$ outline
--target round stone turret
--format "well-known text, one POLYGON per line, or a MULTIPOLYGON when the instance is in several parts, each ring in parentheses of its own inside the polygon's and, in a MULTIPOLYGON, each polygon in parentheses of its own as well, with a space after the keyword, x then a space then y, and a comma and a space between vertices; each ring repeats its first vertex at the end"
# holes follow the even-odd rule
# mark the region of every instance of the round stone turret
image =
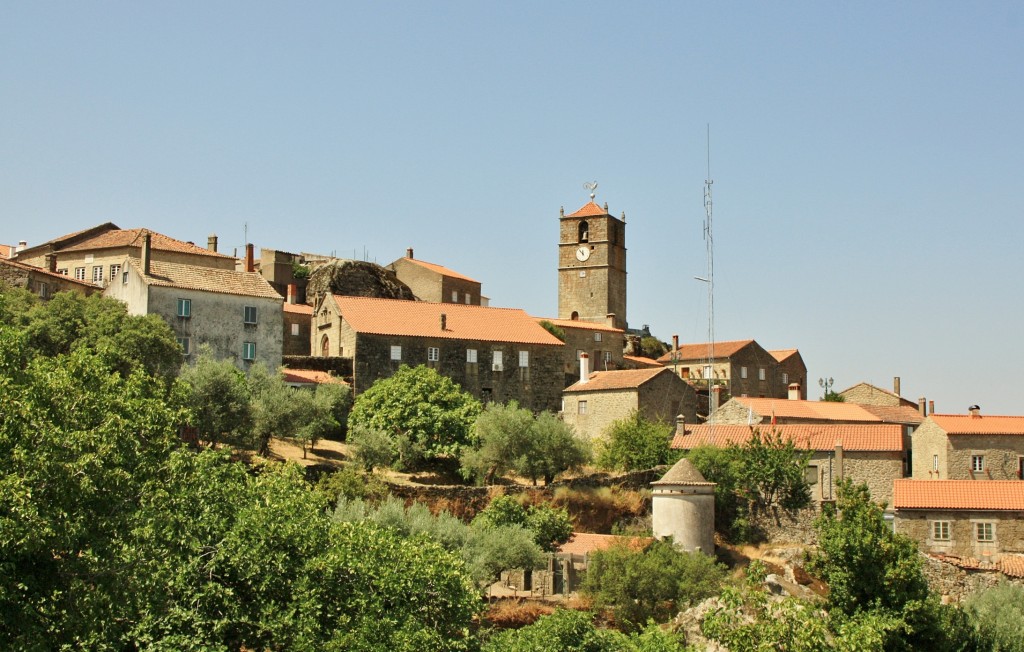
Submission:
POLYGON ((684 458, 679 461, 659 480, 652 483, 652 527, 654 536, 659 539, 671 535, 677 548, 687 551, 699 551, 714 556, 714 491, 716 483, 708 482, 689 460, 684 458))

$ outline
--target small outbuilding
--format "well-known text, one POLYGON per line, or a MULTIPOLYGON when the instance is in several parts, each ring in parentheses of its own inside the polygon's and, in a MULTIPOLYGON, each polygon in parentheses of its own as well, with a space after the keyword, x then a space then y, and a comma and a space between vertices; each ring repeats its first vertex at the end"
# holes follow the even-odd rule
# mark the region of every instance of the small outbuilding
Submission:
POLYGON ((708 482, 690 461, 684 458, 679 461, 659 480, 652 483, 652 528, 654 536, 660 539, 671 535, 677 548, 687 551, 699 551, 713 556, 715 552, 714 539, 714 491, 716 483, 708 482))

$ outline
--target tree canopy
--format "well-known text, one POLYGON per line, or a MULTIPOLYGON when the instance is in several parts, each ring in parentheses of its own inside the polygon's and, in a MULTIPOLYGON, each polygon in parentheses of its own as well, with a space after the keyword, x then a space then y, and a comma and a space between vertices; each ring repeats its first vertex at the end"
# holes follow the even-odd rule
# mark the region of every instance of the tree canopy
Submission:
POLYGON ((672 430, 671 426, 651 421, 635 410, 628 417, 612 423, 598 447, 597 464, 603 468, 626 471, 648 469, 674 461, 678 456, 670 447, 672 430))

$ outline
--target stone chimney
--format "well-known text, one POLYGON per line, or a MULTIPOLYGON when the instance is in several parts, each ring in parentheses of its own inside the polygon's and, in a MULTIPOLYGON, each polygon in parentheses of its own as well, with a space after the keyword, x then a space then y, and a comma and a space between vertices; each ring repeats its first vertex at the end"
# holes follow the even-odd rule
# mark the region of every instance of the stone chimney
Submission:
POLYGON ((255 271, 254 262, 254 245, 250 243, 246 245, 245 264, 245 271, 250 273, 255 271))
POLYGON ((923 417, 927 417, 928 413, 927 409, 926 398, 921 396, 918 401, 918 406, 919 412, 923 417))
POLYGON ((685 419, 685 415, 679 413, 676 417, 676 435, 682 436, 686 436, 685 419))
POLYGON ((20 240, 17 245, 15 249, 15 253, 19 253, 27 248, 27 241, 23 240, 20 240))
POLYGON ((713 412, 717 410, 721 403, 721 398, 722 386, 716 385, 711 388, 712 403, 711 407, 713 412))
POLYGON ((835 471, 837 479, 842 480, 844 477, 844 453, 843 446, 841 441, 837 441, 835 445, 835 471))
POLYGON ((617 328, 616 323, 617 319, 615 313, 608 313, 606 316, 606 325, 613 328, 617 328))
POLYGON ((980 406, 976 405, 969 406, 969 413, 972 418, 980 418, 981 416, 980 410, 980 406))
POLYGON ((674 353, 678 352, 679 348, 679 336, 674 334, 672 337, 672 352, 674 353))
POLYGON ((207 247, 209 251, 217 253, 218 249, 218 238, 216 234, 211 234, 208 238, 208 243, 207 247))
POLYGON ((445 313, 441 313, 440 316, 440 327, 441 331, 443 331, 447 330, 447 316, 445 313))
POLYGON ((795 382, 788 385, 788 400, 801 400, 801 388, 800 384, 795 382))
POLYGON ((56 273, 57 267, 57 255, 52 253, 45 255, 45 259, 46 269, 52 273, 56 273))
POLYGON ((934 400, 929 400, 928 405, 928 410, 929 414, 935 414, 935 404, 934 400))
POLYGON ((406 258, 411 259, 415 258, 414 257, 414 251, 412 247, 408 247, 406 253, 406 258))
POLYGON ((147 276, 150 274, 151 264, 151 234, 147 232, 144 237, 142 249, 142 260, 143 274, 147 276))
POLYGON ((297 301, 297 284, 293 283, 287 284, 287 304, 295 304, 297 301))
POLYGON ((584 384, 588 382, 590 373, 589 356, 586 352, 580 354, 579 362, 580 364, 580 384, 584 384))
POLYGON ((901 384, 900 377, 896 376, 893 380, 893 391, 897 396, 901 396, 901 384))

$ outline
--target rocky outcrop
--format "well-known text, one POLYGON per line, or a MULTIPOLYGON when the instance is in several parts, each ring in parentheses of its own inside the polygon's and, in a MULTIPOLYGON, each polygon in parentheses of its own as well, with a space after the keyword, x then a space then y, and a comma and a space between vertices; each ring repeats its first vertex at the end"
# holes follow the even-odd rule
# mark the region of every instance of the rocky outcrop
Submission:
POLYGON ((416 299, 411 289, 397 278, 394 273, 374 263, 365 261, 337 260, 319 266, 311 272, 306 290, 307 297, 319 296, 326 293, 348 296, 412 300, 416 299))

